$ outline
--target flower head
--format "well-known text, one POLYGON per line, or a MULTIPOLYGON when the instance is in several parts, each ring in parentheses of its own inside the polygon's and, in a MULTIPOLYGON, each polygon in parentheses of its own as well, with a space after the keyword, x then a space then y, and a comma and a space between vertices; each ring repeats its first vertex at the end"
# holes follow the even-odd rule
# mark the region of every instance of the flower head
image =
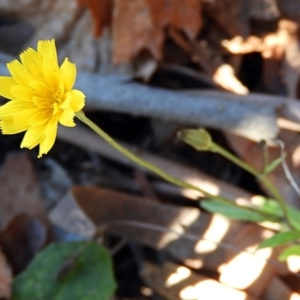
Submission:
POLYGON ((39 145, 39 157, 48 152, 52 147, 56 139, 58 124, 70 127, 75 126, 74 119, 75 113, 81 110, 84 106, 85 97, 82 92, 73 88, 76 77, 76 66, 66 58, 60 67, 58 64, 57 54, 54 40, 44 40, 38 42, 37 51, 31 48, 29 48, 20 55, 21 62, 14 60, 7 64, 11 77, 0 76, 0 95, 10 100, 0 108, 0 126, 3 134, 14 134, 26 131, 21 144, 21 148, 25 147, 31 149, 39 145))

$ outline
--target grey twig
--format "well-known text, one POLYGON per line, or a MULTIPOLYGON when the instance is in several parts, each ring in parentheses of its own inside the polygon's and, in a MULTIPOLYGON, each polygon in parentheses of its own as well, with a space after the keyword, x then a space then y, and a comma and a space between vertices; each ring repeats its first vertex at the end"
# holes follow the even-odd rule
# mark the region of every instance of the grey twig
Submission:
POLYGON ((195 94, 195 92, 182 92, 169 90, 133 82, 128 77, 117 75, 109 75, 101 76, 96 74, 84 73, 79 73, 76 86, 86 94, 87 102, 87 109, 96 109, 113 112, 126 113, 137 116, 143 116, 155 118, 191 126, 202 126, 225 130, 241 135, 256 141, 275 139, 278 129, 276 122, 276 110, 281 104, 275 101, 266 103, 261 96, 251 101, 243 96, 235 95, 223 92, 203 92, 195 94))
POLYGON ((284 150, 285 149, 285 145, 283 141, 278 139, 274 141, 280 146, 281 154, 280 152, 281 158, 281 163, 286 177, 297 194, 300 198, 300 189, 289 168, 286 162, 284 150))
MULTIPOLYGON (((292 99, 267 95, 251 94, 242 96, 220 91, 176 91, 159 88, 135 82, 128 76, 112 74, 106 75, 79 72, 76 84, 76 87, 84 92, 86 96, 86 110, 99 110, 120 113, 125 113, 137 116, 142 116, 160 119, 188 126, 205 127, 209 127, 234 133, 255 141, 265 140, 268 141, 275 139, 278 133, 277 120, 277 110, 280 110, 280 114, 285 118, 299 123, 300 119, 300 103, 292 99)), ((11 60, 11 56, 0 55, 0 74, 5 76, 9 74, 4 62, 11 60)))

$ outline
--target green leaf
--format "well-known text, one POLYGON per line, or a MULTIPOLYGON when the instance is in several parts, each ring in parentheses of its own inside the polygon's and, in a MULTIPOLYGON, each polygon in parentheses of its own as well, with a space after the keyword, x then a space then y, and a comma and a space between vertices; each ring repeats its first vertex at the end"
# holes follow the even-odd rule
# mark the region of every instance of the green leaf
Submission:
POLYGON ((270 247, 274 247, 285 244, 286 243, 294 241, 300 238, 300 231, 286 231, 288 232, 284 232, 278 233, 273 236, 272 237, 265 240, 261 243, 260 244, 258 248, 259 249, 270 247))
POLYGON ((300 211, 297 209, 293 207, 289 206, 287 206, 287 209, 289 217, 289 221, 291 222, 292 226, 298 230, 300 230, 300 211))
MULTIPOLYGON (((284 216, 280 206, 278 202, 271 199, 266 198, 262 196, 256 196, 253 200, 253 204, 255 204, 258 208, 264 212, 272 214, 275 216, 283 218, 284 216)), ((289 220, 294 228, 298 230, 300 230, 300 211, 294 207, 286 205, 289 218, 289 220)))
POLYGON ((254 196, 251 202, 261 211, 265 213, 267 213, 274 216, 278 218, 283 218, 283 213, 279 204, 277 201, 261 196, 254 196))
POLYGON ((229 218, 237 220, 242 220, 246 221, 259 222, 264 221, 270 219, 266 216, 264 216, 258 212, 252 211, 248 209, 245 207, 239 206, 234 203, 229 203, 216 199, 212 199, 210 200, 201 200, 200 202, 200 206, 208 211, 212 213, 218 213, 223 215, 229 218))
POLYGON ((287 248, 281 252, 278 258, 281 261, 286 261, 288 257, 293 255, 298 256, 300 256, 300 245, 295 245, 291 246, 287 248))
POLYGON ((50 245, 36 256, 36 257, 24 272, 17 276, 13 285, 13 293, 12 300, 87 300, 109 300, 114 292, 116 285, 113 275, 112 263, 109 253, 102 247, 93 242, 73 242, 71 243, 56 243, 50 245), (71 262, 62 274, 60 272, 68 260, 71 262))

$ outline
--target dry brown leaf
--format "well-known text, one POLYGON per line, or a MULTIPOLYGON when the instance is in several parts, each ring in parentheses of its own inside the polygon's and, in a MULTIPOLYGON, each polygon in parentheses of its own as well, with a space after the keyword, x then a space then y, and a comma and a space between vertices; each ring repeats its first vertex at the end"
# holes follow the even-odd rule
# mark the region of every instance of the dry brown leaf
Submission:
POLYGON ((185 267, 171 263, 167 263, 160 267, 149 263, 145 263, 141 272, 142 277, 149 285, 153 289, 164 298, 170 300, 183 300, 187 299, 204 300, 220 299, 241 300, 255 300, 256 298, 249 295, 243 291, 236 290, 220 283, 217 281, 195 273, 185 267))
POLYGON ((201 12, 201 0, 163 0, 165 1, 158 0, 154 1, 148 0, 148 4, 151 9, 151 13, 154 20, 159 22, 161 27, 168 26, 166 25, 172 26, 178 29, 183 31, 187 36, 194 39, 202 25, 201 12))
POLYGON ((5 299, 10 299, 11 294, 11 290, 13 278, 12 271, 3 253, 0 250, 0 298, 4 300, 5 299))
POLYGON ((79 70, 89 72, 95 72, 97 67, 98 55, 97 49, 95 44, 95 40, 91 29, 92 27, 92 21, 88 11, 85 11, 76 22, 73 27, 69 34, 68 41, 61 47, 59 47, 59 54, 60 58, 64 57, 68 57, 72 62, 76 64, 76 68, 79 70))
POLYGON ((158 250, 163 250, 187 266, 195 268, 204 268, 220 271, 222 282, 235 288, 242 288, 256 295, 261 295, 265 290, 269 281, 279 274, 286 274, 290 272, 285 264, 276 263, 277 250, 272 254, 270 249, 254 253, 259 242, 273 234, 273 232, 262 228, 255 223, 248 227, 247 223, 229 220, 223 216, 217 215, 211 216, 201 212, 197 208, 180 207, 147 200, 147 198, 134 196, 102 188, 77 186, 61 200, 57 207, 51 212, 49 216, 53 223, 70 232, 90 237, 100 229, 104 230, 108 233, 146 245, 158 250))
POLYGON ((80 9, 74 0, 69 1, 61 0, 45 0, 41 1, 35 0, 20 0, 12 1, 0 0, 0 8, 2 15, 11 16, 16 16, 29 23, 37 30, 29 43, 30 45, 35 44, 37 40, 53 38, 63 40, 68 38, 70 28, 74 25, 78 16, 80 13, 80 9))
POLYGON ((116 63, 133 60, 131 59, 143 50, 147 50, 152 54, 155 59, 160 60, 162 57, 162 48, 164 40, 164 30, 166 26, 172 26, 182 31, 191 38, 194 38, 198 32, 202 24, 201 15, 201 1, 197 0, 163 0, 130 0, 130 2, 122 0, 116 0, 114 8, 112 28, 114 45, 114 60, 116 63))
POLYGON ((112 28, 112 32, 114 48, 113 59, 116 63, 131 61, 136 55, 144 50, 148 50, 155 59, 160 60, 162 57, 162 48, 165 36, 165 27, 170 26, 182 31, 191 38, 195 38, 202 24, 201 13, 201 0, 117 0, 113 2, 109 0, 76 0, 79 4, 87 6, 91 13, 94 23, 94 34, 99 38, 105 26, 110 24, 112 28))
POLYGON ((111 22, 113 1, 109 0, 77 0, 78 4, 83 5, 89 8, 91 15, 93 19, 94 27, 94 34, 97 38, 98 37, 100 36, 105 26, 109 25, 111 22))
MULTIPOLYGON (((268 284, 267 288, 262 297, 265 300, 300 300, 300 295, 297 293, 292 291, 281 279, 276 277, 268 284)), ((299 283, 299 277, 298 279, 298 285, 299 283)))
POLYGON ((36 175, 30 160, 25 152, 20 152, 9 154, 6 158, 4 165, 0 171, 0 192, 1 196, 0 209, 0 223, 1 225, 5 224, 18 214, 23 213, 27 213, 34 216, 46 216, 44 205, 40 193, 40 187, 36 179, 36 175))
POLYGON ((221 271, 220 280, 222 283, 237 289, 245 290, 252 295, 259 297, 263 294, 268 286, 268 284, 278 273, 278 264, 276 263, 276 259, 279 253, 282 249, 276 248, 275 249, 267 248, 257 250, 259 244, 265 239, 271 237, 274 233, 273 231, 260 227, 255 224, 250 224, 250 225, 241 229, 238 235, 233 239, 231 241, 234 246, 246 251, 237 254, 235 251, 227 250, 227 261, 219 270, 221 271), (273 261, 268 261, 269 259, 273 259, 273 261), (255 256, 251 254, 255 252, 255 256))
POLYGON ((44 222, 37 218, 31 217, 25 214, 23 214, 15 217, 0 233, 0 246, 3 252, 6 256, 12 267, 14 273, 18 273, 25 269, 27 265, 38 251, 46 244, 47 238, 47 234, 48 230, 44 222))
POLYGON ((197 268, 204 266, 211 269, 216 269, 226 260, 225 255, 226 251, 220 243, 230 244, 230 241, 246 223, 231 220, 219 215, 208 215, 196 208, 188 207, 180 207, 168 204, 164 204, 149 200, 147 198, 134 196, 102 188, 77 186, 67 195, 63 198, 49 216, 52 222, 70 232, 89 237, 95 233, 98 226, 109 225, 107 231, 112 234, 131 239, 159 250, 163 249, 187 265, 197 268))
POLYGON ((246 1, 234 0, 223 0, 221 1, 213 1, 209 3, 203 5, 204 13, 208 15, 213 20, 224 30, 229 37, 239 36, 239 35, 244 37, 249 35, 250 30, 248 21, 247 23, 248 11, 243 9, 242 9, 246 1))
POLYGON ((128 1, 120 0, 115 1, 112 26, 113 46, 113 60, 117 63, 131 61, 141 50, 148 50, 153 56, 157 60, 161 59, 162 55, 162 48, 164 36, 163 32, 160 29, 161 24, 156 22, 152 19, 151 10, 147 4, 147 0, 133 0, 128 3, 128 1))
MULTIPOLYGON (((3 41, 2 49, 7 49, 10 45, 9 53, 18 54, 24 49, 28 47, 36 48, 36 44, 39 40, 50 39, 55 39, 58 50, 59 60, 62 61, 64 57, 68 57, 76 65, 78 69, 92 72, 95 71, 98 63, 98 54, 95 41, 92 30, 93 24, 88 11, 84 11, 76 2, 76 0, 45 0, 41 1, 33 0, 28 0, 5 1, 0 0, 0 11, 4 17, 15 16, 23 21, 21 22, 17 32, 1 40, 3 41)), ((108 15, 101 8, 100 13, 102 13, 106 19, 108 15)), ((2 26, 0 32, 1 39, 1 30, 3 34, 6 26, 2 26)), ((94 1, 103 4, 105 1, 94 1)), ((14 28, 10 26, 12 32, 14 28)), ((112 3, 112 1, 105 2, 112 3)))

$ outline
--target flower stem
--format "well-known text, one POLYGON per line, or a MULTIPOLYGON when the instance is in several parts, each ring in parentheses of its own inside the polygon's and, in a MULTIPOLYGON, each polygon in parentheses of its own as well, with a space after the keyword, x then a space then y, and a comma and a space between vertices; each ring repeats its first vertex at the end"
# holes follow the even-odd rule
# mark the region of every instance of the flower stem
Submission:
MULTIPOLYGON (((117 142, 88 118, 85 115, 82 111, 76 113, 76 117, 89 127, 101 137, 116 150, 132 161, 145 168, 151 171, 155 174, 166 180, 168 182, 180 187, 191 189, 195 190, 203 194, 206 198, 217 199, 230 204, 234 206, 240 206, 234 202, 226 197, 218 196, 213 195, 206 191, 198 187, 170 175, 161 169, 154 165, 142 159, 131 152, 125 148, 117 142)), ((268 218, 274 218, 274 216, 264 212, 258 210, 252 207, 243 206, 243 208, 250 211, 254 211, 259 214, 268 218)))
POLYGON ((122 146, 112 138, 105 132, 100 128, 93 122, 84 115, 83 111, 76 113, 76 117, 82 121, 82 122, 88 126, 99 135, 108 143, 119 152, 125 156, 139 165, 149 170, 158 175, 162 178, 171 183, 181 187, 188 188, 196 190, 200 192, 205 196, 211 198, 215 198, 217 197, 193 185, 172 176, 165 172, 161 169, 142 159, 137 156, 122 146))
POLYGON ((254 176, 259 180, 261 181, 263 185, 267 188, 270 193, 278 202, 281 208, 287 223, 292 229, 294 227, 293 226, 289 216, 286 204, 284 199, 278 190, 267 177, 263 174, 259 172, 237 157, 232 154, 228 151, 220 146, 212 142, 211 149, 211 151, 218 153, 234 163, 242 168, 254 176))

